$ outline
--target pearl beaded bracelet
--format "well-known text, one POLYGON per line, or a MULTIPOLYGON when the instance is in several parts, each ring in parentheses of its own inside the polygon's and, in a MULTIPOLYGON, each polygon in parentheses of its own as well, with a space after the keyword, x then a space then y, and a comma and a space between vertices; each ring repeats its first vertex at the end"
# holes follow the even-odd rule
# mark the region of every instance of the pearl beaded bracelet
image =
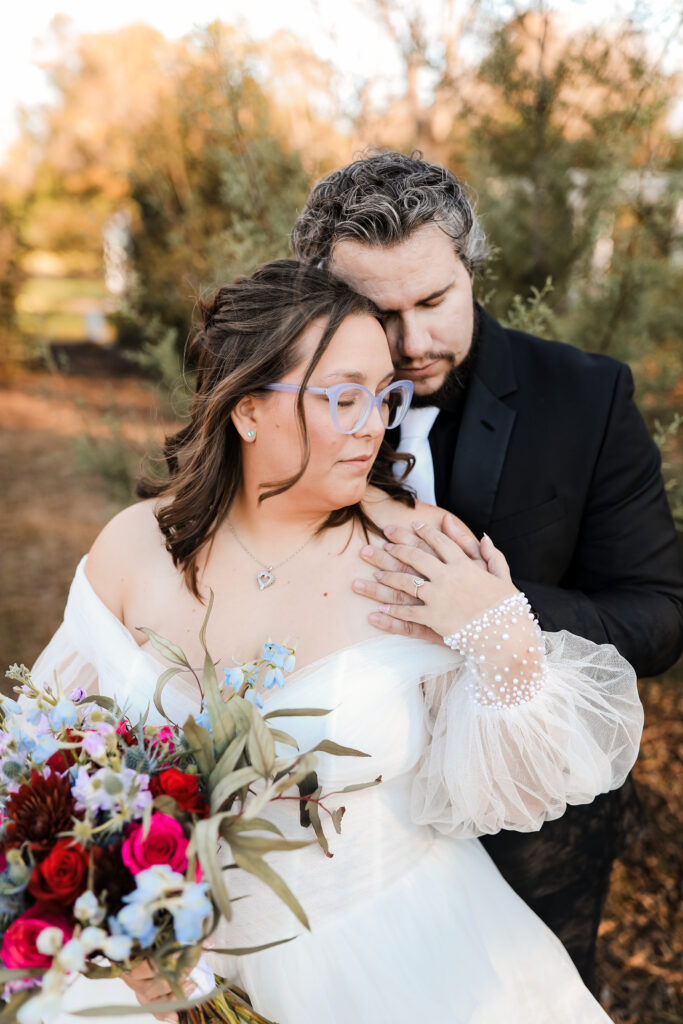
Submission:
POLYGON ((506 598, 471 621, 454 634, 444 637, 444 643, 453 650, 463 655, 475 674, 477 681, 468 685, 475 701, 482 705, 504 708, 528 702, 539 692, 545 679, 545 656, 542 635, 524 593, 517 593, 506 598), (525 647, 522 654, 509 648, 518 635, 525 647))

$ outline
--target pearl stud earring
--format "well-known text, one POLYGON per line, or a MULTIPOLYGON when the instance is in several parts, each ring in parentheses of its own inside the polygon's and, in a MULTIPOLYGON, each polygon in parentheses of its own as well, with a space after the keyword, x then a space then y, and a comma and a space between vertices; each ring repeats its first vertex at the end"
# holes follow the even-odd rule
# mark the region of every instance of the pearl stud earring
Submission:
POLYGON ((246 435, 248 440, 253 440, 255 436, 255 431, 253 430, 248 430, 246 435))

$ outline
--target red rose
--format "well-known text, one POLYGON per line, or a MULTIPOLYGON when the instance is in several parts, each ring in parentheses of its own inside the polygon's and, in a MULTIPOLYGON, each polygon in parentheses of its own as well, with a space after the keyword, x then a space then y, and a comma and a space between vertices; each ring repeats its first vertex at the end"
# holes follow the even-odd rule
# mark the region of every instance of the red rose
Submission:
POLYGON ((71 938, 74 926, 52 906, 37 904, 22 914, 9 926, 4 934, 0 954, 4 966, 8 968, 50 968, 52 964, 52 957, 39 952, 36 945, 38 937, 43 930, 49 927, 56 927, 62 930, 65 942, 71 938))
POLYGON ((150 789, 154 796, 167 795, 173 798, 180 809, 207 818, 209 811, 208 799, 199 791, 199 781, 198 776, 184 773, 175 768, 169 768, 152 777, 150 781, 150 789))
POLYGON ((123 862, 134 875, 157 864, 168 864, 174 872, 184 873, 188 865, 187 852, 188 840, 185 836, 181 825, 176 819, 168 815, 156 812, 152 814, 147 838, 143 838, 143 826, 139 824, 130 826, 127 837, 122 844, 121 853, 123 862))
POLYGON ((88 853, 78 844, 74 844, 67 838, 58 841, 44 860, 35 866, 28 887, 29 891, 37 900, 54 902, 62 906, 70 906, 87 887, 88 867, 88 853))

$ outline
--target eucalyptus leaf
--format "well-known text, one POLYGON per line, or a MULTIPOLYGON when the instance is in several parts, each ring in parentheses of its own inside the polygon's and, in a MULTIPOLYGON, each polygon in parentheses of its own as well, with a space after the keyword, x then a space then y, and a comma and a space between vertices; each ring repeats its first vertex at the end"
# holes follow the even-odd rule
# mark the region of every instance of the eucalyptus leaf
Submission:
POLYGON ((247 955, 287 943, 293 940, 297 936, 291 936, 285 939, 278 940, 260 945, 249 947, 225 948, 218 948, 207 946, 203 947, 203 951, 219 955, 225 955, 240 956, 247 955))
POLYGON ((331 858, 333 855, 329 850, 329 846, 321 824, 319 809, 318 805, 315 801, 321 796, 321 790, 319 787, 311 796, 305 807, 306 812, 307 812, 318 842, 327 857, 331 858))
POLYGON ((334 827, 337 834, 341 834, 341 821, 345 813, 346 809, 343 805, 331 813, 332 822, 334 827))
POLYGON ((248 831, 267 831, 278 835, 284 838, 282 831, 273 823, 263 818, 253 818, 246 820, 240 815, 235 817, 232 823, 227 824, 225 830, 221 827, 221 835, 227 839, 226 833, 228 830, 237 833, 248 831))
POLYGON ((269 729, 271 735, 275 741, 292 747, 298 750, 299 748, 297 740, 288 733, 287 733, 282 730, 274 728, 269 729))
POLYGON ((154 648, 167 660, 175 664, 188 669, 191 667, 184 653, 180 647, 162 637, 147 627, 138 627, 139 631, 147 635, 154 648))
POLYGON ((143 841, 147 839, 150 830, 153 806, 151 802, 143 809, 142 828, 142 835, 143 841))
POLYGON ((0 981, 5 983, 30 977, 41 977, 46 973, 46 968, 17 968, 15 969, 0 967, 0 981))
POLYGON ((339 792, 345 793, 357 791, 373 787, 381 783, 382 781, 382 776, 380 775, 374 780, 364 783, 348 785, 339 792))
POLYGON ((117 703, 115 699, 100 695, 91 695, 79 702, 79 707, 84 705, 93 703, 105 710, 113 713, 117 708, 117 703))
POLYGON ((230 898, 226 888, 218 855, 218 836, 221 823, 221 816, 214 816, 198 822, 195 827, 195 839, 199 858, 205 878, 209 884, 213 898, 218 908, 226 920, 230 920, 232 914, 230 898))
POLYGON ((250 760, 254 767, 259 770, 262 776, 270 776, 276 757, 274 740, 270 731, 261 717, 258 713, 253 713, 251 727, 247 740, 247 752, 250 760))
POLYGON ((200 771, 204 775, 209 775, 215 766, 213 743, 211 736, 205 728, 197 723, 193 717, 189 716, 183 727, 183 731, 193 753, 200 771))
POLYGON ((273 839, 263 836, 247 835, 243 834, 232 836, 228 835, 227 839, 234 857, 236 850, 245 853, 253 853, 260 856, 270 852, 296 850, 311 845, 312 840, 291 840, 284 838, 273 839))
POLYGON ((183 670, 179 667, 166 669, 159 677, 157 681, 153 698, 153 702, 157 710, 167 721, 171 721, 165 713, 161 700, 162 693, 167 683, 183 670))
POLYGON ((263 715, 264 720, 267 720, 278 717, 309 717, 324 716, 331 713, 332 709, 306 708, 284 708, 273 710, 263 715))
POLYGON ((310 752, 319 751, 339 756, 350 756, 367 757, 372 756, 367 753, 353 748, 343 746, 329 739, 325 739, 312 748, 310 752))
POLYGON ((255 855, 247 854, 241 850, 233 848, 233 856, 238 867, 252 874, 268 885, 279 898, 283 901, 302 924, 310 931, 310 926, 308 919, 302 907, 283 879, 261 858, 255 855))
POLYGON ((250 765, 232 772, 222 779, 216 786, 210 795, 211 813, 216 814, 226 801, 238 790, 262 777, 259 771, 250 765))
POLYGON ((202 678, 206 707, 211 725, 211 730, 219 758, 227 748, 234 735, 231 719, 232 717, 219 690, 214 664, 208 652, 205 656, 204 667, 202 678))
POLYGON ((212 788, 219 782, 221 777, 233 771, 245 747, 248 733, 241 733, 234 738, 219 759, 209 778, 209 787, 212 788))

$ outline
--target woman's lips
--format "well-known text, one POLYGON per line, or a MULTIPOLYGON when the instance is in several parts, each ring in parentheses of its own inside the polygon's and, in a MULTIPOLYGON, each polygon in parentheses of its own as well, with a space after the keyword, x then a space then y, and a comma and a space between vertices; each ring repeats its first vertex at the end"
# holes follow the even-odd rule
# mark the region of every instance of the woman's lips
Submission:
POLYGON ((373 457, 372 455, 365 455, 363 456, 359 456, 352 459, 339 460, 344 464, 353 467, 362 468, 366 468, 371 464, 373 457))

